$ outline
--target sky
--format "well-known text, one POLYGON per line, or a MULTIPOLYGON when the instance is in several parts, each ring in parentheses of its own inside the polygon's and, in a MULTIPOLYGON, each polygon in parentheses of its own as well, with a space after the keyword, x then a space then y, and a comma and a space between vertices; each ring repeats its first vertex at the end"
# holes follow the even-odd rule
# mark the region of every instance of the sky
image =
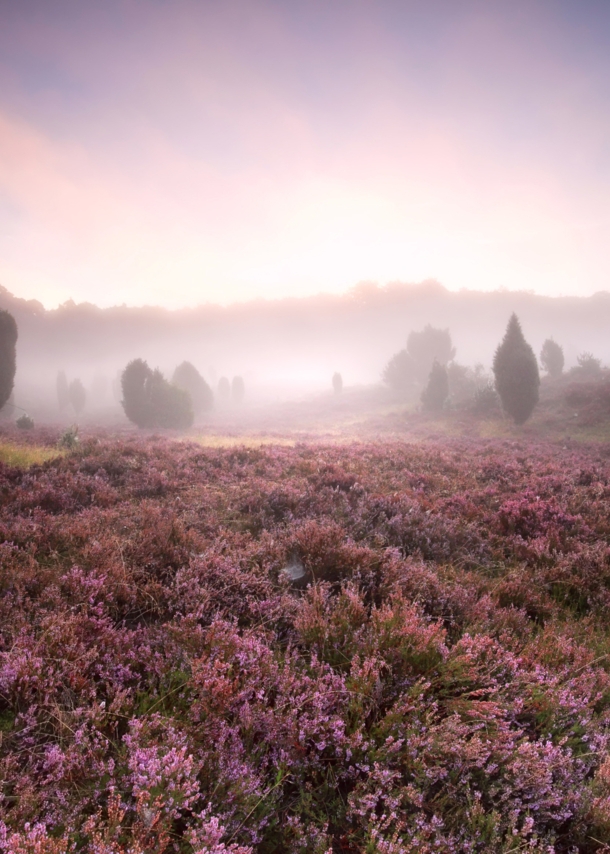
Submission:
POLYGON ((66 301, 175 307, 346 291, 359 282, 416 282, 433 277, 448 288, 532 290, 544 295, 587 295, 610 288, 610 9, 609 0, 299 0, 0 0, 0 284, 16 295, 53 307, 66 301))

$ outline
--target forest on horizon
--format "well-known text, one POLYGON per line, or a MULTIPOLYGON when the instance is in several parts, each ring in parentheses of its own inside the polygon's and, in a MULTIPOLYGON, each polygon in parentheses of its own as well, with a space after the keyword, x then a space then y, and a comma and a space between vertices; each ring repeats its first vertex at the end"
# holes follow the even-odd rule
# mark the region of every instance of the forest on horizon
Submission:
POLYGON ((433 280, 417 284, 394 284, 383 287, 364 282, 342 295, 322 294, 310 297, 220 305, 206 304, 193 308, 173 310, 150 306, 100 308, 92 304, 68 302, 48 311, 38 301, 19 299, 3 287, 0 291, 0 308, 11 312, 19 325, 17 382, 52 382, 60 369, 77 370, 85 375, 101 370, 112 376, 131 359, 140 357, 166 370, 185 359, 192 361, 213 384, 223 374, 248 373, 251 377, 271 383, 301 381, 312 386, 338 369, 349 384, 378 382, 385 365, 394 353, 404 346, 409 332, 429 325, 450 329, 458 363, 489 366, 511 312, 518 313, 525 335, 537 354, 545 338, 553 337, 564 349, 567 368, 574 364, 580 351, 590 351, 604 363, 610 362, 610 292, 601 292, 589 297, 547 297, 528 292, 499 291, 485 292, 468 291, 452 292, 433 280))

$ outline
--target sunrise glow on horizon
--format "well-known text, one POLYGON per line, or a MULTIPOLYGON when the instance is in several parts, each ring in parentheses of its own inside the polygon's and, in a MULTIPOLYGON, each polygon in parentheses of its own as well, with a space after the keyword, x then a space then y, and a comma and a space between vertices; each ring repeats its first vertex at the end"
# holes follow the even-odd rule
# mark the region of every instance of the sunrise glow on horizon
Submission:
POLYGON ((103 306, 152 304, 172 307, 344 292, 361 281, 416 282, 433 277, 450 290, 531 290, 544 295, 587 295, 610 288, 610 89, 610 5, 602 2, 447 2, 288 2, 265 0, 219 2, 119 0, 96 2, 25 0, 3 6, 0 33, 0 284, 16 295, 54 307, 70 298, 103 306))

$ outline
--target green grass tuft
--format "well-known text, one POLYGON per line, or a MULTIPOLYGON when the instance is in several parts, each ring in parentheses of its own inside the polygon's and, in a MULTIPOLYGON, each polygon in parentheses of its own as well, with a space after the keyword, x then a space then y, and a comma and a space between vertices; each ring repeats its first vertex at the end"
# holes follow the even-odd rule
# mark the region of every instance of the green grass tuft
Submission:
POLYGON ((63 453, 55 448, 42 446, 20 444, 8 441, 2 441, 0 444, 0 462, 16 467, 25 468, 51 460, 63 455, 63 453))

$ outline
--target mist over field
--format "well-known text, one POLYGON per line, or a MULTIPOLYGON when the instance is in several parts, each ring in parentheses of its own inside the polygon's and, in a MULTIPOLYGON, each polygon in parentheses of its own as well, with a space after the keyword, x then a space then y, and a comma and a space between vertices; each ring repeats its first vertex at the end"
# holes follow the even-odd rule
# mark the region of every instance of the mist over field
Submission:
POLYGON ((170 377, 176 366, 186 359, 194 364, 215 392, 221 376, 244 375, 249 401, 297 399, 305 394, 329 392, 334 371, 341 373, 345 387, 380 385, 384 368, 395 353, 405 347, 409 333, 430 326, 449 330, 458 364, 473 367, 479 363, 488 372, 512 311, 519 315, 526 336, 538 357, 544 340, 553 337, 563 348, 567 370, 575 365, 578 354, 589 351, 604 364, 610 363, 610 294, 603 291, 590 297, 543 297, 532 293, 451 291, 432 281, 415 284, 395 284, 383 287, 364 282, 342 296, 327 295, 233 304, 226 307, 208 305, 182 310, 119 307, 102 309, 88 303, 67 302, 55 310, 45 310, 42 305, 14 298, 6 289, 0 294, 0 307, 11 311, 19 323, 15 396, 34 408, 44 406, 52 419, 56 411, 56 378, 59 371, 83 380, 92 393, 89 408, 115 408, 120 419, 118 375, 130 360, 141 357, 170 377))

